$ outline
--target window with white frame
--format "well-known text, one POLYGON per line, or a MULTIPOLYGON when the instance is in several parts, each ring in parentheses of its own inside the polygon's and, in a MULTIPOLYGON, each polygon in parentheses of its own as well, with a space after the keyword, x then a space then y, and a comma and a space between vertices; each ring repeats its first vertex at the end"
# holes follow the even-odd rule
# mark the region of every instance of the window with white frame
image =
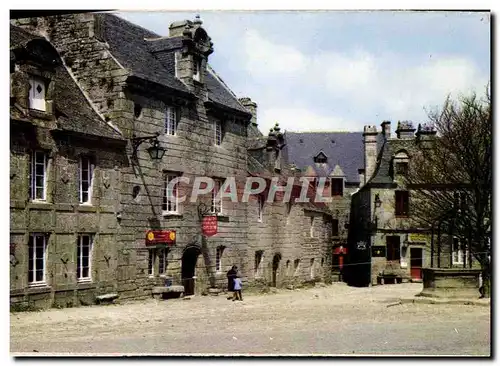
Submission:
POLYGON ((465 249, 461 242, 459 238, 453 238, 452 263, 454 265, 460 265, 467 264, 468 250, 465 249))
POLYGON ((314 217, 310 217, 310 237, 313 238, 314 238, 314 217))
POLYGON ((164 178, 163 201, 162 209, 164 213, 178 213, 178 182, 174 185, 170 183, 180 175, 176 173, 165 173, 164 178))
POLYGON ((93 235, 83 234, 78 236, 77 251, 77 279, 80 281, 87 281, 91 280, 91 267, 92 257, 93 235))
POLYGON ((86 156, 81 156, 79 163, 79 197, 80 203, 91 203, 92 189, 92 182, 94 166, 90 157, 86 156))
POLYGON ((46 112, 46 85, 45 80, 39 77, 31 76, 29 82, 30 82, 29 101, 29 108, 32 109, 41 111, 46 112))
POLYGON ((222 121, 218 119, 215 119, 214 122, 214 131, 215 145, 220 146, 222 143, 222 121))
POLYGON ((222 204, 222 199, 221 197, 217 197, 217 195, 220 190, 222 185, 222 181, 219 179, 214 179, 214 187, 212 191, 212 197, 211 212, 217 214, 223 213, 222 212, 223 207, 222 204))
POLYGON ((222 258, 225 247, 221 246, 218 246, 216 250, 216 261, 215 266, 216 272, 220 272, 222 269, 222 258))
POLYGON ((177 121, 177 113, 176 108, 171 106, 167 106, 165 112, 166 113, 165 120, 165 134, 170 135, 176 135, 177 121))
POLYGON ((47 237, 45 234, 32 234, 29 239, 28 252, 28 282, 30 285, 43 284, 45 283, 46 253, 47 237))
POLYGON ((156 274, 160 276, 164 276, 167 272, 168 260, 168 248, 152 248, 148 250, 148 273, 149 277, 154 277, 156 274), (158 261, 158 267, 155 266, 158 261))
POLYGON ((261 195, 257 195, 257 200, 258 218, 258 222, 262 222, 263 220, 263 211, 264 201, 262 196, 261 195))
POLYGON ((46 197, 47 171, 47 156, 46 152, 42 151, 34 151, 30 157, 30 166, 29 170, 30 178, 30 199, 35 200, 45 201, 46 197))

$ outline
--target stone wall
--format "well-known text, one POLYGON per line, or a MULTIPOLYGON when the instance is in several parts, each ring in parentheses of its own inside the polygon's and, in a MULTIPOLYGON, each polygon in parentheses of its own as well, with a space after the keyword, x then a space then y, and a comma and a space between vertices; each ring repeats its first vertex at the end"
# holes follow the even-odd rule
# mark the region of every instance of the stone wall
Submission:
POLYGON ((116 213, 116 204, 120 196, 119 186, 120 174, 123 164, 123 147, 111 145, 104 147, 100 143, 67 136, 65 140, 66 144, 62 145, 60 140, 52 140, 52 149, 47 151, 50 157, 47 169, 47 200, 43 202, 34 202, 29 200, 29 159, 31 150, 25 142, 23 133, 24 129, 14 123, 11 138, 11 162, 10 239, 11 252, 10 273, 11 304, 46 308, 52 306, 73 306, 93 303, 96 295, 116 291, 117 283, 118 254, 116 245, 118 228, 116 213), (46 280, 44 286, 33 287, 28 284, 28 241, 32 233, 45 233, 48 239, 47 243, 45 268, 46 280), (91 263, 91 273, 92 283, 81 283, 77 282, 76 263, 78 234, 91 234, 93 238, 93 247, 91 263), (79 204, 78 189, 78 176, 79 158, 81 154, 92 156, 95 164, 92 185, 92 205, 79 204))

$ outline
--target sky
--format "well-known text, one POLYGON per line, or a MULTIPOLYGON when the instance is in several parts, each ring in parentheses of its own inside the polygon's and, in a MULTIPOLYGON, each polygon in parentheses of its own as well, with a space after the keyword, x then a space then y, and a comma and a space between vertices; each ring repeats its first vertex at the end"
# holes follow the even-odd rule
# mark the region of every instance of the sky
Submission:
POLYGON ((454 97, 474 91, 479 94, 483 93, 490 79, 490 14, 481 12, 448 12, 335 11, 259 11, 119 12, 121 17, 164 36, 168 35, 168 27, 174 20, 193 19, 198 13, 214 45, 214 53, 209 56, 210 65, 238 97, 249 97, 257 103, 259 127, 265 134, 277 121, 285 131, 362 131, 364 125, 379 125, 385 120, 392 121, 393 132, 399 120, 409 120, 416 124, 426 122, 428 113, 440 107, 449 93, 454 97))

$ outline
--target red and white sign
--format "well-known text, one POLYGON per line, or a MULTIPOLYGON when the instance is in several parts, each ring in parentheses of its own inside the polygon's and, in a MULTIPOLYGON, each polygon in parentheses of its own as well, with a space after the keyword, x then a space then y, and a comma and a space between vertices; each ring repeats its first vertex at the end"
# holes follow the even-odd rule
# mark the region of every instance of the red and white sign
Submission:
POLYGON ((170 244, 171 245, 175 244, 176 236, 176 232, 173 230, 149 230, 146 234, 146 245, 166 244, 170 244))
POLYGON ((202 231, 203 235, 208 236, 212 236, 216 234, 218 229, 217 216, 204 216, 202 222, 202 231))

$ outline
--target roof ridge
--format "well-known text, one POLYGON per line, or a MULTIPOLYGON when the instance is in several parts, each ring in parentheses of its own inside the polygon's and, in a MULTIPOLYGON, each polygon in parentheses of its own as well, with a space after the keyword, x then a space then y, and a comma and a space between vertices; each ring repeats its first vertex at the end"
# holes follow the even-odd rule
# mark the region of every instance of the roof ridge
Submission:
MULTIPOLYGON (((104 12, 102 13, 98 13, 100 14, 104 14, 111 17, 117 18, 129 24, 130 26, 141 29, 142 30, 147 33, 151 34, 157 37, 163 37, 158 34, 148 29, 130 21, 116 14, 104 12)), ((134 34, 132 32, 128 32, 126 33, 130 33, 134 34)))

